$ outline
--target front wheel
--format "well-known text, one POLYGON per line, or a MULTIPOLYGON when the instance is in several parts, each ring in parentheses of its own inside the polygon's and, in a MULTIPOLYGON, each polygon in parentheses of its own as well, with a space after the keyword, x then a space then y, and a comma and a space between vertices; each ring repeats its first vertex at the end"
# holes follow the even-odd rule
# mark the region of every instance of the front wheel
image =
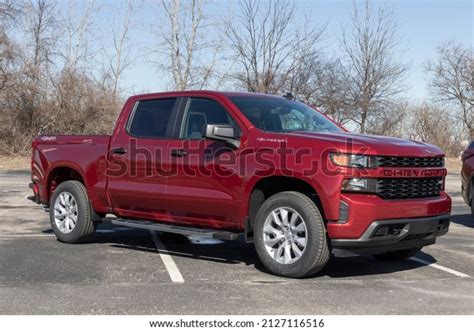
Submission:
POLYGON ((65 181, 56 188, 52 197, 50 205, 50 221, 54 232, 59 241, 67 243, 79 243, 89 240, 92 236, 95 230, 95 225, 91 218, 91 212, 90 205, 86 190, 83 184, 78 181, 65 181))
POLYGON ((264 267, 274 274, 286 277, 299 278, 312 275, 320 271, 325 266, 329 259, 329 249, 326 234, 326 229, 321 214, 312 200, 303 193, 289 191, 273 195, 263 203, 256 216, 254 227, 254 241, 257 254, 264 267))

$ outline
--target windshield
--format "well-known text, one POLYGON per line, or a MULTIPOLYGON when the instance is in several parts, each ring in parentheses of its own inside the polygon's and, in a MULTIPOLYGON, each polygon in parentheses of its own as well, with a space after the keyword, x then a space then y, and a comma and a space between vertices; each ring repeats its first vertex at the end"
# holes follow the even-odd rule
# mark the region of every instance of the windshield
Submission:
POLYGON ((281 98, 257 96, 259 97, 238 96, 240 97, 230 97, 231 101, 240 109, 253 125, 262 130, 266 131, 286 133, 295 131, 318 132, 338 132, 343 130, 338 126, 314 109, 300 102, 281 98))

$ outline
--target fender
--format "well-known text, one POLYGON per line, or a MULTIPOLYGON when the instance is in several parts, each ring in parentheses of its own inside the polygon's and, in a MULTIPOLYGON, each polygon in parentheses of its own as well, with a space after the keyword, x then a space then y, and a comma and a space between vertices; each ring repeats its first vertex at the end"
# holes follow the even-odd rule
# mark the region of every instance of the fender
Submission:
MULTIPOLYGON (((256 175, 252 176, 249 180, 244 183, 243 194, 243 201, 242 206, 240 211, 241 219, 246 220, 249 215, 250 201, 251 195, 254 189, 260 181, 268 178, 275 177, 285 177, 289 179, 294 179, 299 180, 309 185, 316 193, 321 202, 324 214, 330 213, 330 211, 327 207, 328 203, 322 187, 319 182, 310 179, 299 172, 294 172, 294 176, 288 176, 284 174, 281 170, 276 170, 273 176, 268 177, 264 177, 256 175)), ((243 222, 242 224, 243 228, 245 225, 243 222)))
POLYGON ((85 175, 83 171, 79 165, 73 162, 69 161, 58 161, 51 164, 51 165, 45 176, 45 180, 46 194, 47 201, 49 202, 50 198, 50 184, 52 179, 51 177, 55 170, 59 168, 69 168, 79 173, 85 186, 87 191, 89 192, 90 185, 89 184, 85 175))

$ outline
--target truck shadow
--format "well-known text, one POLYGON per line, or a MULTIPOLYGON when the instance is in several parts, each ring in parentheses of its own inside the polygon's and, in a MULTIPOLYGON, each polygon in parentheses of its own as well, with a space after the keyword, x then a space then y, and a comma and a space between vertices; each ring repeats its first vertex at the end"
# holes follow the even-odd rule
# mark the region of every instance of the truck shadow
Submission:
POLYGON ((454 223, 468 227, 473 228, 474 228, 474 219, 472 215, 470 214, 462 214, 460 215, 452 215, 451 218, 451 222, 454 223))
MULTIPOLYGON (((384 261, 378 260, 370 256, 353 256, 349 257, 338 257, 331 259, 325 269, 321 272, 321 276, 325 275, 331 278, 339 278, 363 276, 388 274, 416 269, 426 266, 411 260, 395 261, 384 261)), ((430 260, 435 260, 431 256, 430 260)))
MULTIPOLYGON (((242 240, 238 240, 226 242, 218 240, 212 240, 193 238, 163 233, 158 233, 159 237, 165 248, 157 249, 154 241, 148 231, 129 229, 125 229, 114 232, 114 228, 100 228, 96 236, 94 236, 93 243, 108 244, 113 248, 153 253, 165 253, 173 257, 207 261, 231 265, 239 265, 252 266, 261 272, 268 273, 259 262, 252 244, 247 244, 242 240)), ((415 269, 426 266, 413 261, 396 261, 392 262, 380 261, 370 256, 346 256, 338 254, 331 258, 327 266, 318 274, 308 279, 324 277, 338 278, 364 276, 382 274, 388 274, 415 269)), ((424 254, 423 259, 435 262, 434 258, 429 255, 424 254)))

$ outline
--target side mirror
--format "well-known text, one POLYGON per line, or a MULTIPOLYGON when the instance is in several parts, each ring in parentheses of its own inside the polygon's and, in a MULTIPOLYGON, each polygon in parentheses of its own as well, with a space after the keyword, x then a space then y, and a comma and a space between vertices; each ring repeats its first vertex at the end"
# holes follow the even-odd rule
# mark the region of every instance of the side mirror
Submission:
POLYGON ((220 124, 216 125, 212 124, 207 124, 205 130, 205 136, 206 138, 218 141, 223 141, 236 148, 240 147, 240 141, 235 138, 235 132, 233 127, 229 125, 220 124))

